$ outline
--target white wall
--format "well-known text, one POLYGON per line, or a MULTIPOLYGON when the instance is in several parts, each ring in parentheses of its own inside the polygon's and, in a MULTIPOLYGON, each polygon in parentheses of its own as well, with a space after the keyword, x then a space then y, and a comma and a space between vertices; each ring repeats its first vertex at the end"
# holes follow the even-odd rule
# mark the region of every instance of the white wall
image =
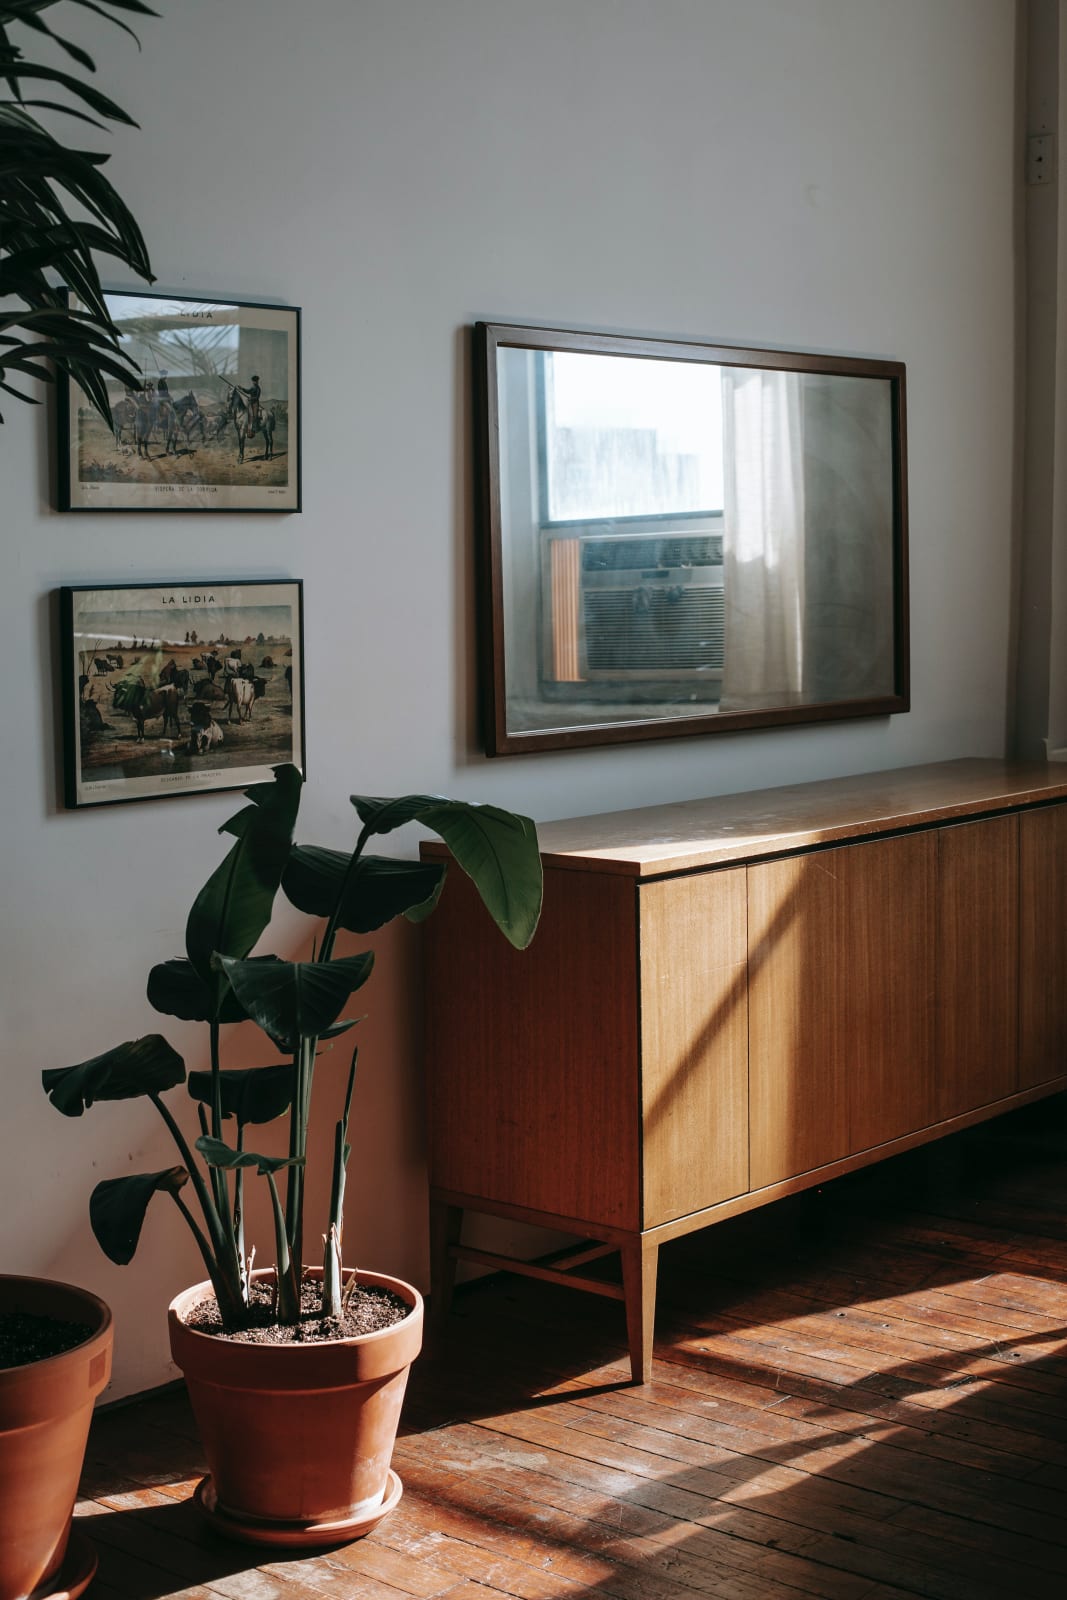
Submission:
MULTIPOLYGON (((290 517, 81 517, 51 513, 45 416, 8 401, 0 442, 5 693, 0 699, 0 749, 4 750, 2 1268, 72 1277, 107 1295, 119 1317, 115 1395, 168 1378, 162 1306, 199 1269, 179 1224, 158 1201, 133 1267, 116 1269, 101 1258, 86 1224, 86 1194, 99 1177, 171 1163, 150 1106, 97 1106, 78 1124, 58 1117, 39 1091, 40 1068, 70 1063, 161 1024, 142 997, 149 962, 180 953, 186 908, 221 849, 213 831, 235 806, 225 795, 66 814, 58 804, 51 589, 62 583, 289 574, 305 578, 309 779, 299 837, 340 846, 352 838, 348 793, 435 789, 525 809, 540 819, 961 755, 1001 753, 1006 732, 1014 415, 1014 4, 1007 0, 450 0, 159 0, 164 17, 141 27, 143 53, 103 25, 83 34, 106 63, 100 81, 143 125, 113 138, 112 174, 144 226, 163 289, 292 301, 305 307, 304 514, 290 517), (468 327, 478 317, 904 359, 908 369, 914 711, 898 718, 487 762, 475 738, 468 327)), ((365 1264, 425 1277, 424 1182, 412 941, 379 939, 380 970, 368 992, 348 1241, 365 1264)), ((200 1064, 196 1030, 174 1031, 175 1042, 200 1064)))

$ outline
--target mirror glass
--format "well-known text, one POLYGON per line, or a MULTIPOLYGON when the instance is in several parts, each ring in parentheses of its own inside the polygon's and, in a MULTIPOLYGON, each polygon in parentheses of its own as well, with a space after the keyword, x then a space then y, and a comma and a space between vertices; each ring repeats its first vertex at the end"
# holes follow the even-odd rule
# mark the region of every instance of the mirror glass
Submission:
POLYGON ((483 506, 485 743, 493 754, 907 710, 904 442, 904 370, 901 364, 478 324, 483 506))

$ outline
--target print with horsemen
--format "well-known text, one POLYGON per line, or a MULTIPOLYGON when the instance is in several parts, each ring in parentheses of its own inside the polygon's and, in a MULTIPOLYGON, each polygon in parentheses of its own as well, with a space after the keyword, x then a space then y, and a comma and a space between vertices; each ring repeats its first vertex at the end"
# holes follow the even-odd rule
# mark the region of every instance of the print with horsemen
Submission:
POLYGON ((109 380, 110 419, 96 412, 72 383, 61 386, 58 508, 65 510, 298 510, 300 506, 299 311, 292 307, 240 304, 109 291, 106 300, 128 357, 128 376, 109 380))

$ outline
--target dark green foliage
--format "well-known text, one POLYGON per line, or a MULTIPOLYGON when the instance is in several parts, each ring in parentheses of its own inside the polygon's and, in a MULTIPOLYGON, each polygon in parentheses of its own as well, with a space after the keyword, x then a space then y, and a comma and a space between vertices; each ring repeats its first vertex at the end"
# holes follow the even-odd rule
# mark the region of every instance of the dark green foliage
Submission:
POLYGON ((53 1104, 68 1117, 79 1116, 96 1101, 131 1099, 160 1093, 183 1082, 186 1074, 183 1060, 161 1035, 152 1034, 135 1041, 129 1041, 85 1062, 70 1067, 46 1070, 42 1074, 43 1085, 53 1104))
POLYGON ((207 1136, 203 1136, 196 1141, 196 1148, 211 1166, 229 1170, 248 1169, 253 1168, 262 1175, 272 1174, 287 1167, 304 1164, 302 1159, 269 1156, 233 1149, 223 1142, 207 1136))
MULTIPOLYGON (((444 864, 398 860, 386 857, 362 856, 351 871, 338 920, 343 930, 359 933, 372 932, 401 914, 417 921, 434 908, 445 878, 444 864)), ((282 882, 285 895, 296 908, 311 915, 326 917, 332 913, 353 858, 349 854, 314 846, 294 846, 282 882)))
POLYGON ((303 1039, 320 1037, 336 1020, 350 995, 368 979, 374 960, 371 952, 333 961, 292 963, 280 962, 266 964, 220 957, 220 962, 238 999, 249 1017, 262 1028, 281 1050, 294 1055, 303 1039))
POLYGON ((36 117, 35 112, 59 113, 101 131, 107 122, 136 126, 116 103, 72 72, 26 59, 18 29, 29 30, 89 74, 96 64, 85 50, 52 28, 42 14, 58 3, 90 12, 132 32, 115 12, 154 16, 158 14, 140 0, 0 0, 0 303, 10 299, 16 305, 0 316, 0 389, 36 404, 36 399, 8 380, 53 381, 49 362, 70 375, 110 424, 105 374, 135 385, 140 381, 123 356, 101 289, 97 256, 119 261, 149 283, 153 280, 147 249, 139 228, 117 191, 100 170, 109 157, 66 144, 36 117), (76 293, 84 310, 68 306, 64 284, 76 293))
POLYGON ((278 766, 273 783, 256 785, 245 793, 252 802, 219 829, 234 835, 237 841, 195 900, 186 926, 186 950, 190 963, 212 994, 212 1017, 218 1020, 228 991, 227 979, 213 959, 216 953, 239 959, 247 956, 267 926, 291 847, 292 833, 299 804, 302 776, 293 765, 278 766))
MULTIPOLYGON (((216 1293, 225 1327, 240 1328, 247 1308, 248 1260, 245 1249, 243 1188, 246 1172, 263 1176, 269 1189, 275 1237, 279 1320, 298 1319, 303 1262, 303 1198, 313 1075, 320 1043, 349 1029, 359 1020, 340 1016, 353 993, 367 981, 375 959, 370 951, 333 959, 338 931, 368 932, 401 914, 418 921, 436 906, 447 866, 362 855, 368 838, 414 820, 438 832, 472 880, 498 926, 520 948, 533 936, 541 904, 541 865, 533 823, 496 808, 420 795, 393 801, 353 799, 363 824, 353 853, 291 844, 303 779, 295 767, 280 766, 271 781, 247 790, 247 804, 219 830, 235 840, 195 901, 186 925, 186 959, 158 963, 149 975, 148 996, 157 1011, 208 1024, 212 1066, 187 1078, 201 1130, 193 1149, 160 1095, 186 1079, 184 1063, 160 1035, 150 1035, 77 1065, 43 1073, 44 1086, 59 1110, 76 1117, 97 1100, 148 1096, 166 1123, 183 1163, 164 1172, 108 1180, 95 1188, 89 1207, 93 1230, 110 1259, 124 1263, 133 1256, 152 1195, 170 1192, 193 1232, 216 1293), (297 909, 327 919, 307 962, 250 953, 269 925, 277 889, 282 886, 297 909), (223 1069, 220 1035, 225 1024, 253 1020, 289 1060, 261 1068, 223 1069), (244 1129, 289 1112, 288 1154, 274 1157, 244 1149, 244 1129), (189 1183, 203 1218, 199 1223, 179 1191, 189 1183), (225 1122, 237 1125, 232 1144, 223 1139, 225 1122), (275 1178, 287 1171, 284 1204, 275 1178)), ((344 1277, 341 1252, 348 1134, 356 1061, 353 1051, 341 1119, 335 1129, 329 1216, 325 1228, 323 1314, 339 1316, 344 1277)))
POLYGON ((435 832, 445 842, 457 862, 472 879, 482 899, 499 928, 516 948, 526 948, 536 929, 541 903, 541 865, 534 825, 529 819, 494 807, 422 795, 390 800, 352 795, 351 799, 368 835, 388 832, 412 820, 435 832))
POLYGON ((183 1167, 174 1167, 157 1173, 131 1175, 101 1182, 94 1190, 90 1199, 90 1221, 95 1237, 108 1258, 120 1265, 128 1264, 136 1250, 148 1205, 156 1192, 162 1191, 176 1195, 189 1179, 189 1172, 183 1167))
POLYGON ((217 1020, 222 1023, 242 1021, 246 1015, 231 991, 224 994, 216 1016, 217 999, 214 987, 206 984, 187 959, 176 959, 155 965, 150 972, 147 987, 147 998, 156 1011, 184 1020, 206 1022, 217 1020))
MULTIPOLYGON (((235 1119, 239 1125, 267 1123, 284 1114, 291 1106, 294 1084, 294 1074, 291 1061, 265 1067, 242 1069, 224 1069, 218 1074, 223 1117, 235 1119)), ((206 1071, 192 1071, 188 1078, 188 1092, 193 1099, 207 1105, 212 1103, 214 1088, 213 1073, 206 1071)))

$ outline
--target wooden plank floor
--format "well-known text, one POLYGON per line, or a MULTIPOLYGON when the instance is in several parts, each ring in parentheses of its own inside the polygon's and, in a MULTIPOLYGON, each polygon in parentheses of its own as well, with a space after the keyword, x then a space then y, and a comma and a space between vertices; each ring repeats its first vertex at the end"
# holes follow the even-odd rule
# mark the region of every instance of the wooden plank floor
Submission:
POLYGON ((629 1386, 619 1304, 526 1280, 495 1278, 461 1292, 445 1348, 416 1366, 395 1463, 406 1486, 401 1506, 364 1541, 330 1552, 278 1560, 223 1542, 201 1524, 189 1498, 203 1466, 183 1394, 170 1392, 101 1414, 93 1427, 79 1512, 101 1555, 90 1600, 486 1600, 569 1600, 598 1595, 623 1600, 811 1600, 994 1600, 1067 1594, 1067 1099, 1062 1098, 674 1244, 663 1252, 653 1383, 629 1386))

